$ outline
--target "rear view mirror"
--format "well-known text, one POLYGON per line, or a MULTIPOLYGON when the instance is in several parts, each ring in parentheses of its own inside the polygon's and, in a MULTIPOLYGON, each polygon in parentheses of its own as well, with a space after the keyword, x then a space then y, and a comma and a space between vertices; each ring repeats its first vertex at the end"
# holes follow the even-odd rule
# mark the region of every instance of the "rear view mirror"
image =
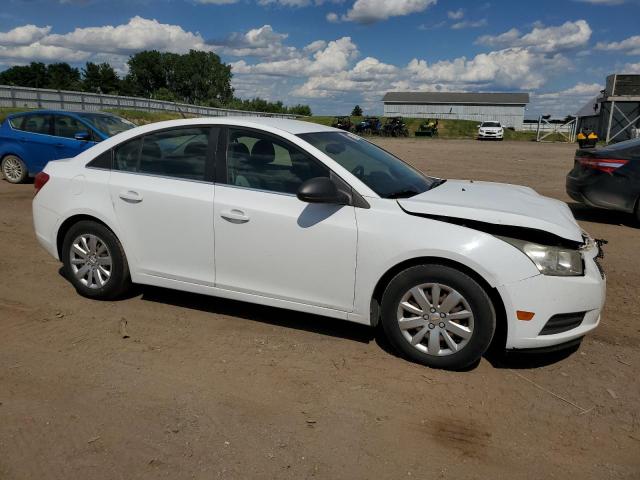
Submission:
POLYGON ((304 182, 300 187, 297 194, 298 199, 304 202, 311 203, 320 203, 344 205, 349 203, 347 195, 339 191, 337 186, 330 178, 324 177, 315 177, 304 182))
POLYGON ((74 136, 74 139, 81 141, 89 141, 90 139, 90 133, 87 131, 78 131, 80 132, 76 132, 74 136))

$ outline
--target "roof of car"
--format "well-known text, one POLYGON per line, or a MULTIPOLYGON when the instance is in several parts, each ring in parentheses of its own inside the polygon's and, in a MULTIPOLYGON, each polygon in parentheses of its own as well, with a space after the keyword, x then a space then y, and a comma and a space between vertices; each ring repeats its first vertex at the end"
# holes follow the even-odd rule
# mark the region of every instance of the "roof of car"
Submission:
POLYGON ((342 131, 335 128, 311 122, 284 118, 264 117, 217 117, 221 121, 218 123, 223 123, 226 121, 238 121, 242 123, 252 123, 259 127, 262 126, 266 126, 279 129, 295 135, 299 134, 326 131, 342 131))
POLYGON ((101 115, 118 116, 109 112, 91 111, 85 111, 63 110, 39 109, 35 110, 28 110, 21 112, 17 112, 10 115, 12 117, 27 114, 73 114, 77 115, 82 114, 96 114, 101 115))
POLYGON ((219 124, 261 129, 265 128, 279 130, 294 135, 310 133, 334 131, 343 132, 341 130, 315 123, 297 120, 282 118, 249 116, 223 116, 219 117, 207 117, 171 120, 148 124, 137 128, 149 131, 183 126, 200 125, 214 125, 219 124))

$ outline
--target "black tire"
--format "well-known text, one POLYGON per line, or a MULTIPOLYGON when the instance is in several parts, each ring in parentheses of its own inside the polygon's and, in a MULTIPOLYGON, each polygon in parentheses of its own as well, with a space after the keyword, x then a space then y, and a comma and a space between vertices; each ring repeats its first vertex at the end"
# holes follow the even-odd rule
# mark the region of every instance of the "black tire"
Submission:
MULTIPOLYGON (((430 367, 452 370, 464 369, 480 359, 490 345, 496 328, 496 317, 493 305, 486 291, 472 278, 466 274, 449 266, 433 264, 410 267, 401 272, 390 281, 383 295, 381 307, 381 321, 383 329, 391 345, 407 359, 430 367), (415 348, 404 335, 398 320, 398 309, 403 296, 416 286, 435 283, 459 293, 470 309, 473 316, 473 327, 469 338, 459 351, 445 355, 433 355, 415 348)), ((445 341, 443 334, 437 333, 439 353, 443 350, 441 345, 446 345, 445 350, 451 350, 445 341)), ((446 324, 437 320, 426 320, 425 326, 417 327, 415 331, 430 327, 432 321, 443 326, 446 324)), ((431 330, 427 330, 424 339, 431 336, 431 330)), ((455 335, 449 334, 449 339, 459 338, 455 335)), ((446 297, 440 296, 443 305, 446 297)), ((460 337, 460 344, 466 341, 460 337)), ((408 335, 412 335, 409 330, 405 330, 408 335)), ((432 315, 438 315, 435 311, 432 315)))
POLYGON ((4 156, 0 165, 4 179, 10 183, 17 184, 24 183, 28 177, 29 173, 26 165, 20 157, 11 154, 4 156))
MULTIPOLYGON (((67 232, 64 239, 61 254, 66 278, 71 282, 79 294, 88 298, 106 300, 114 299, 122 295, 130 288, 131 284, 129 269, 125 253, 120 242, 113 232, 105 226, 97 222, 91 221, 80 221, 72 226, 67 232), (111 259, 110 276, 102 286, 88 286, 85 278, 79 279, 72 264, 72 248, 74 241, 80 237, 90 235, 96 237, 98 241, 104 244, 111 259)), ((76 270, 81 268, 85 265, 75 265, 76 270)))

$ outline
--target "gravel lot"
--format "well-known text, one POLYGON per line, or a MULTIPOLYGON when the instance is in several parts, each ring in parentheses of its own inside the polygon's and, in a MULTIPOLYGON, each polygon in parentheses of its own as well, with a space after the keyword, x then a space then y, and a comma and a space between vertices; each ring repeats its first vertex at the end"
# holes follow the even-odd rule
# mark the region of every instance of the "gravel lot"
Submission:
MULTIPOLYGON (((586 230, 609 241, 604 262, 608 275, 608 300, 601 326, 573 355, 517 357, 505 361, 484 359, 468 372, 455 373, 432 370, 398 359, 369 328, 309 315, 154 288, 141 288, 133 297, 115 302, 95 302, 80 298, 59 273, 60 265, 41 250, 33 235, 31 215, 32 185, 14 186, 2 181, 0 185, 0 462, 0 479, 269 478, 513 478, 640 479, 640 317, 640 282, 639 229, 624 215, 575 207, 575 213, 586 230), (123 339, 118 327, 124 317, 131 338, 123 339)), ((523 184, 565 201, 564 178, 572 163, 573 146, 519 142, 483 143, 470 141, 384 140, 379 143, 432 175, 454 178, 468 178, 523 184)))

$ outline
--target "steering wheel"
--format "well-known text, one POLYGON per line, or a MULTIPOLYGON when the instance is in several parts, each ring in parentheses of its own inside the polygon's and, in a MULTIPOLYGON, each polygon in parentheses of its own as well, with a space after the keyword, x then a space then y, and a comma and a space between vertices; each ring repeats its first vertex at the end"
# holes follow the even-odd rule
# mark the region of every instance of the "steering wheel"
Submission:
POLYGON ((365 173, 364 168, 362 165, 357 165, 354 169, 350 172, 358 178, 361 179, 363 178, 365 173))

